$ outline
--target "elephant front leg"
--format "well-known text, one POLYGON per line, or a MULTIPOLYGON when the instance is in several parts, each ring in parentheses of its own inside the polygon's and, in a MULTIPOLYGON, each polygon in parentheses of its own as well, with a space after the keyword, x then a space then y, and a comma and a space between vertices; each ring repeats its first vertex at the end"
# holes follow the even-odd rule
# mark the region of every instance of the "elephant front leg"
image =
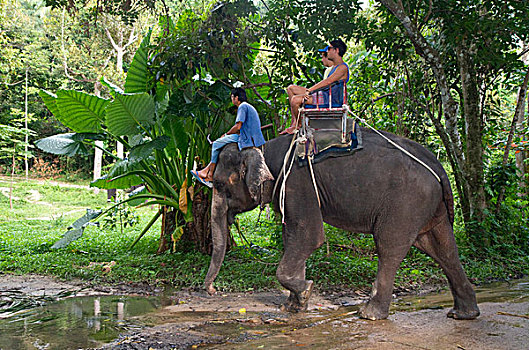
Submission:
POLYGON ((281 307, 281 311, 294 312, 303 312, 307 310, 308 306, 308 302, 312 293, 313 285, 313 280, 305 280, 305 259, 295 261, 295 259, 288 259, 286 252, 280 263, 276 274, 279 281, 283 286, 290 291, 288 299, 281 307))
POLYGON ((213 282, 218 274, 225 256, 228 232, 227 215, 227 205, 225 196, 221 194, 215 189, 213 189, 213 198, 211 210, 211 225, 213 245, 212 257, 206 278, 205 277, 204 287, 211 296, 217 292, 213 286, 213 282))
POLYGON ((290 291, 290 295, 282 310, 293 312, 301 312, 307 310, 314 283, 310 280, 305 279, 305 263, 314 250, 321 246, 325 240, 322 215, 314 189, 307 169, 306 168, 290 175, 288 186, 286 190, 283 233, 284 252, 278 267, 276 275, 281 285, 290 291), (304 175, 302 171, 307 171, 304 175))
POLYGON ((316 248, 318 248, 323 242, 322 235, 323 237, 323 226, 321 226, 321 236, 317 234, 316 239, 309 240, 307 239, 297 239, 294 241, 285 239, 285 250, 276 273, 278 279, 282 286, 290 291, 289 297, 285 304, 280 308, 284 311, 295 312, 302 312, 307 310, 308 306, 308 302, 312 293, 314 282, 311 280, 305 280, 305 264, 306 260, 316 248))

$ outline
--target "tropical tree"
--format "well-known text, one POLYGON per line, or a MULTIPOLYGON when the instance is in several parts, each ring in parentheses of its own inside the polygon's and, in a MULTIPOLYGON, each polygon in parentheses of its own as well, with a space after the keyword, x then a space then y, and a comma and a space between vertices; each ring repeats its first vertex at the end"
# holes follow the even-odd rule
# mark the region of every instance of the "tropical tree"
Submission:
POLYGON ((457 192, 467 230, 477 243, 491 244, 482 239, 485 231, 482 226, 486 218, 491 199, 485 192, 485 173, 487 160, 490 155, 483 145, 491 142, 488 137, 498 134, 496 128, 501 128, 496 92, 501 84, 502 88, 520 85, 522 76, 521 46, 529 34, 528 18, 529 8, 519 1, 391 1, 381 0, 375 16, 356 19, 355 34, 358 38, 366 38, 366 47, 379 53, 386 62, 399 63, 401 74, 405 80, 409 105, 428 117, 427 121, 422 118, 423 124, 432 126, 441 140, 454 173, 457 192))
MULTIPOLYGON (((171 242, 182 236, 197 243, 199 249, 205 253, 211 250, 209 226, 209 192, 202 189, 196 190, 191 186, 190 172, 196 160, 203 163, 208 160, 210 150, 207 135, 216 138, 234 118, 226 112, 229 101, 230 83, 225 81, 214 82, 206 64, 202 68, 197 61, 195 69, 188 69, 175 76, 167 74, 167 67, 178 62, 177 57, 193 58, 184 55, 194 43, 194 28, 216 20, 206 16, 189 21, 191 12, 187 12, 175 23, 169 18, 163 17, 160 22, 160 29, 156 45, 150 45, 151 32, 145 37, 128 70, 123 90, 105 80, 101 81, 109 90, 111 98, 107 99, 73 90, 59 90, 56 95, 45 91, 41 91, 41 96, 50 110, 61 122, 76 133, 56 135, 36 142, 39 148, 58 154, 74 155, 86 151, 86 145, 92 145, 94 140, 109 139, 120 141, 129 153, 128 157, 118 161, 106 176, 91 185, 101 188, 126 188, 142 184, 146 189, 123 201, 136 203, 140 200, 149 200, 144 205, 158 204, 162 206, 140 236, 144 234, 158 218, 162 218, 162 233, 159 252, 166 250, 171 242), (167 54, 167 42, 174 43, 173 50, 167 54), (168 55, 176 56, 166 60, 168 55)), ((90 212, 58 245, 69 242, 74 237, 78 237, 88 222, 99 217, 101 213, 90 212)), ((220 36, 217 51, 222 55, 232 49, 229 44, 222 45, 220 36)))

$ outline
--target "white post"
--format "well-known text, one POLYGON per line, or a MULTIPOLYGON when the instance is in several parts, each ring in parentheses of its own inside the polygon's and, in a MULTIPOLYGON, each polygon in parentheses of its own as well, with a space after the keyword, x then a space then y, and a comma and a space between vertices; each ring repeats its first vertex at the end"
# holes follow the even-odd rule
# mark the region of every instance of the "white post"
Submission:
POLYGON ((123 144, 118 141, 117 144, 117 156, 119 159, 123 159, 124 157, 124 148, 123 144))
POLYGON ((25 132, 26 130, 25 139, 25 174, 26 182, 28 179, 28 155, 27 157, 28 149, 28 67, 26 67, 25 82, 25 132))
MULTIPOLYGON (((103 148, 103 141, 95 141, 95 145, 96 145, 95 149, 94 162, 94 170, 93 179, 94 181, 100 178, 101 177, 102 159, 102 151, 99 147, 103 148)), ((100 192, 100 188, 95 187, 94 189, 94 193, 97 194, 100 192)))

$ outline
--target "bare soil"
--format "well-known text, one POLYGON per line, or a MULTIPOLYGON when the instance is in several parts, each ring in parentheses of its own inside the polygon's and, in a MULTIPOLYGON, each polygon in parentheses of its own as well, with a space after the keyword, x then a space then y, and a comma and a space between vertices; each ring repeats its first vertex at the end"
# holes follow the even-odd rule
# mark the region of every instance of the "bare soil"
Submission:
MULTIPOLYGON (((430 304, 423 310, 412 309, 408 312, 395 306, 388 320, 374 322, 360 319, 357 315, 358 305, 367 299, 366 291, 346 291, 324 295, 314 293, 308 313, 296 314, 281 313, 277 307, 286 300, 286 291, 276 291, 249 293, 228 293, 211 296, 201 291, 179 291, 170 294, 168 305, 146 318, 152 320, 152 325, 123 334, 115 341, 100 349, 191 349, 200 348, 223 349, 288 349, 295 348, 324 349, 526 349, 529 342, 529 298, 527 294, 495 302, 489 302, 489 291, 482 292, 481 317, 472 321, 457 321, 445 317, 448 309, 436 303, 435 297, 415 296, 413 303, 430 304)), ((59 295, 66 290, 76 291, 78 295, 110 294, 115 295, 156 295, 162 291, 147 285, 129 285, 99 286, 80 281, 59 281, 53 278, 33 275, 17 276, 0 274, 0 291, 14 290, 35 296, 48 295, 59 295)), ((445 293, 441 296, 446 301, 449 295, 445 293)))

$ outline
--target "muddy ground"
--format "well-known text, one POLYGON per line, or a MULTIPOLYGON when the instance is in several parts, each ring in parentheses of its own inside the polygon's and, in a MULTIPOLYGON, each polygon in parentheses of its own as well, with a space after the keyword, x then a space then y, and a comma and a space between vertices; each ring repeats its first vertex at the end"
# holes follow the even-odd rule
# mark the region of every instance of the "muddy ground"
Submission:
MULTIPOLYGON (((529 297, 527 293, 504 298, 492 297, 489 291, 477 291, 482 315, 475 321, 456 321, 445 317, 452 298, 448 293, 436 293, 425 296, 398 297, 387 320, 373 322, 359 319, 357 315, 358 305, 366 301, 366 291, 344 291, 323 295, 316 292, 313 296, 308 313, 294 315, 280 312, 277 307, 286 299, 286 291, 272 291, 247 294, 241 293, 221 293, 212 297, 201 291, 177 291, 165 296, 166 302, 162 309, 141 318, 148 326, 123 334, 116 340, 100 349, 295 349, 299 348, 318 349, 527 349, 529 342, 529 297)), ((77 295, 146 295, 161 294, 161 290, 145 285, 132 285, 96 286, 81 281, 63 282, 47 277, 30 275, 18 276, 0 274, 0 291, 15 290, 26 295, 41 296, 63 295, 65 291, 75 291, 77 295)))

